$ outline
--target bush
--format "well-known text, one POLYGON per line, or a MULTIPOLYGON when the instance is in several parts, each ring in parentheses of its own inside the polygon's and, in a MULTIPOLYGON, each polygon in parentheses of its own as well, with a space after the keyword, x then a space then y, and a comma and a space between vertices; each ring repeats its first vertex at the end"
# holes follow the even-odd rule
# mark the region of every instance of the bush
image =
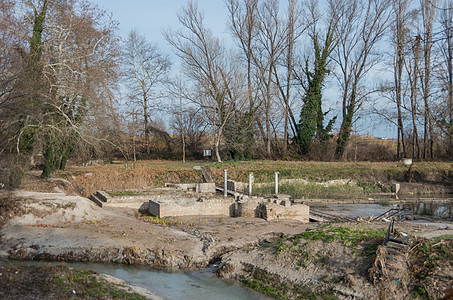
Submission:
POLYGON ((0 189, 10 189, 19 188, 21 184, 24 177, 26 171, 29 167, 26 157, 13 155, 4 155, 0 157, 0 189))

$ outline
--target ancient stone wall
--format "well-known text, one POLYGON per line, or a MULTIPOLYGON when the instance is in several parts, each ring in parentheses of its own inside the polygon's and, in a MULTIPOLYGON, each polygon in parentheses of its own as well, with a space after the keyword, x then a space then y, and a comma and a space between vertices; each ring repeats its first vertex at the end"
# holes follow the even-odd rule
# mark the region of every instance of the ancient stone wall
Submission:
POLYGON ((149 213, 160 218, 166 217, 177 216, 198 215, 202 216, 213 215, 235 216, 235 201, 232 199, 208 199, 198 200, 194 199, 191 201, 184 200, 178 201, 169 201, 149 200, 149 213))

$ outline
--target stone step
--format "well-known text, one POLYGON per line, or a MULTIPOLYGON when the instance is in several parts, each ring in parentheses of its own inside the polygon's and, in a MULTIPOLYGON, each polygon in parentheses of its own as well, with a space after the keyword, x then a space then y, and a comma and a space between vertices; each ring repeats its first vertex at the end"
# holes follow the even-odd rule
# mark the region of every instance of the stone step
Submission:
POLYGON ((111 204, 130 203, 132 203, 147 202, 153 198, 151 197, 136 197, 134 198, 110 198, 108 202, 106 203, 111 204))
POLYGON ((96 195, 97 194, 94 194, 90 195, 89 199, 98 205, 98 206, 103 207, 103 201, 100 200, 96 195))
POLYGON ((107 207, 109 208, 113 207, 120 208, 131 208, 137 210, 144 204, 143 200, 142 202, 126 202, 116 203, 112 202, 106 203, 103 204, 103 207, 107 207))
POLYGON ((96 197, 100 200, 104 202, 108 202, 111 197, 109 194, 104 191, 99 190, 97 191, 96 192, 96 197))

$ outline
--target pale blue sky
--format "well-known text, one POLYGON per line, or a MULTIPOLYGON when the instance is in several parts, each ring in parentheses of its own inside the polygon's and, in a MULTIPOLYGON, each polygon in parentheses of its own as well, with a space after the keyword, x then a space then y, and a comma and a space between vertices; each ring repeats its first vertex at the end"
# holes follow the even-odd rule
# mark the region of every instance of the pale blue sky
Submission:
MULTIPOLYGON (((148 40, 159 45, 160 48, 166 50, 170 48, 162 36, 162 31, 169 28, 175 30, 181 27, 177 18, 177 14, 188 2, 188 0, 153 0, 149 1, 137 0, 91 0, 91 2, 96 4, 101 8, 113 14, 114 19, 120 22, 120 32, 122 37, 126 37, 130 30, 137 29, 139 33, 147 36, 148 40)), ((205 25, 212 30, 215 35, 224 39, 229 37, 226 31, 227 11, 223 0, 197 0, 199 9, 205 13, 205 25)))

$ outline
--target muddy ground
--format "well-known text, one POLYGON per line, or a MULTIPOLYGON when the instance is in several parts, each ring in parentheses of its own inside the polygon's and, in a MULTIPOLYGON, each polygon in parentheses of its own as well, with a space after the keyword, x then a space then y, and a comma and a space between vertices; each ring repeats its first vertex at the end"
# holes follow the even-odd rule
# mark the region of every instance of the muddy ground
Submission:
MULTIPOLYGON (((2 217, 3 221, 8 220, 1 229, 0 257, 20 259, 46 259, 64 261, 82 261, 139 264, 160 268, 194 269, 207 267, 211 263, 220 261, 220 276, 236 279, 256 289, 278 298, 345 299, 406 299, 414 296, 423 299, 426 293, 441 299, 446 290, 453 285, 453 260, 437 266, 424 278, 414 280, 412 265, 417 261, 409 251, 403 260, 400 271, 409 274, 402 286, 403 279, 378 274, 379 279, 373 280, 370 274, 375 262, 375 253, 365 255, 361 252, 369 241, 363 240, 353 246, 342 240, 304 240, 296 247, 288 246, 289 250, 281 251, 280 245, 291 244, 290 236, 308 231, 335 227, 386 231, 388 223, 346 223, 328 226, 317 223, 302 224, 296 221, 266 221, 261 219, 231 218, 224 216, 202 217, 183 217, 164 220, 139 216, 136 210, 110 207, 100 208, 86 198, 75 195, 68 195, 54 188, 38 192, 21 190, 1 196, 17 200, 17 208, 2 217), (389 289, 392 284, 403 288, 389 289)), ((416 223, 409 221, 397 222, 396 227, 410 236, 416 246, 423 237, 449 236, 453 234, 453 222, 416 223)), ((383 240, 378 238, 371 241, 377 247, 383 240)))

